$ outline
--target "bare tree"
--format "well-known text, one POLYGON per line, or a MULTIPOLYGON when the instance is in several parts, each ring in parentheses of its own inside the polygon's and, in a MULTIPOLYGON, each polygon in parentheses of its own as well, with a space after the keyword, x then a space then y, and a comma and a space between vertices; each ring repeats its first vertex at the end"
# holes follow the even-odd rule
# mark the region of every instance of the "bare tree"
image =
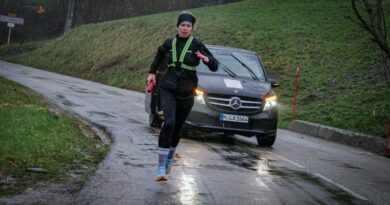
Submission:
POLYGON ((387 41, 387 32, 386 21, 384 12, 383 7, 383 0, 351 0, 353 10, 357 17, 358 21, 354 20, 360 26, 371 34, 371 40, 377 44, 382 51, 382 55, 384 62, 383 66, 386 78, 389 84, 390 82, 390 49, 389 45, 387 41))
POLYGON ((74 12, 74 8, 75 0, 68 0, 67 13, 65 23, 64 29, 64 33, 68 32, 71 29, 73 20, 74 12))

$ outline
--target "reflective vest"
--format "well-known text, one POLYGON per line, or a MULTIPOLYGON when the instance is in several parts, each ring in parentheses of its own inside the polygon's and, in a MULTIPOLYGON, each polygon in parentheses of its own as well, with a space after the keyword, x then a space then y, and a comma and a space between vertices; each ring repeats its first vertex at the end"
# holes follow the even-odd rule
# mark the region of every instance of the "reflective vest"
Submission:
POLYGON ((196 66, 190 66, 183 63, 185 55, 187 52, 190 46, 193 39, 193 38, 191 35, 187 40, 185 45, 180 55, 179 61, 179 65, 177 60, 177 56, 176 45, 177 41, 176 36, 172 41, 172 63, 168 65, 168 67, 175 68, 177 64, 180 66, 181 68, 189 70, 194 71, 196 70, 196 66))

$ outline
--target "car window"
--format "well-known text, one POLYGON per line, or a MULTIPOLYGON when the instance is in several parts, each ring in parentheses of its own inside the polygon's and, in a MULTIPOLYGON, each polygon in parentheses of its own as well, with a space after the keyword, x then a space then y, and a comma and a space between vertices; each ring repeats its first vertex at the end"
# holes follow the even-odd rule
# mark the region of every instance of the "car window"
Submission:
POLYGON ((239 52, 235 52, 228 50, 213 49, 209 49, 213 55, 219 62, 219 69, 215 72, 210 71, 206 65, 201 62, 197 69, 197 72, 204 73, 213 73, 233 77, 237 77, 253 79, 265 81, 264 72, 259 59, 257 55, 249 53, 239 52))

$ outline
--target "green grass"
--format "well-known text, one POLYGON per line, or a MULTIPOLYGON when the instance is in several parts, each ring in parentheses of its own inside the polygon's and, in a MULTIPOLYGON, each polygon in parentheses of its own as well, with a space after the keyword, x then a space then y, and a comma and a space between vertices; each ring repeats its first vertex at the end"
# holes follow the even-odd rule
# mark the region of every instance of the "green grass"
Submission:
POLYGON ((33 94, 30 90, 10 81, 0 78, 0 139, 1 143, 0 150, 0 181, 10 177, 16 180, 16 184, 11 186, 4 183, 0 185, 0 195, 4 195, 17 193, 39 180, 59 181, 69 179, 69 173, 73 170, 83 170, 85 174, 90 173, 95 166, 101 159, 109 148, 105 145, 98 148, 94 147, 101 144, 100 140, 86 138, 81 131, 80 126, 88 130, 88 126, 64 114, 56 114, 50 111, 47 104, 38 96, 33 94), (26 171, 27 168, 42 168, 47 170, 47 174, 39 174, 26 171))
MULTIPOLYGON (((384 80, 380 63, 379 50, 375 44, 369 40, 370 36, 348 18, 354 16, 349 1, 339 0, 247 0, 224 5, 190 10, 199 18, 194 35, 207 43, 243 48, 255 51, 260 55, 268 72, 280 81, 281 87, 277 89, 281 114, 279 127, 285 127, 291 119, 292 101, 294 89, 295 66, 300 65, 301 69, 297 113, 298 119, 381 136, 385 135, 384 125, 390 121, 390 89, 384 80)), ((142 91, 148 70, 158 47, 164 39, 175 34, 175 22, 179 12, 170 12, 152 15, 80 26, 63 36, 49 42, 43 47, 24 55, 8 59, 20 63, 57 72, 89 79, 124 88, 142 91)), ((388 18, 390 13, 389 4, 383 4, 388 18)))
POLYGON ((29 42, 21 44, 13 44, 0 46, 0 56, 1 58, 5 58, 16 55, 29 52, 30 51, 34 50, 43 46, 44 46, 47 41, 37 41, 35 42, 29 42))

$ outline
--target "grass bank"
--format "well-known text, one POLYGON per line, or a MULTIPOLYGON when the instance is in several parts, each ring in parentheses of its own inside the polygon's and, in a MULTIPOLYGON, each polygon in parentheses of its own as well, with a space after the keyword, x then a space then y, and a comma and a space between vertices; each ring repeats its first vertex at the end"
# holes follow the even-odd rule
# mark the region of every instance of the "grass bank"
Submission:
MULTIPOLYGON (((243 48, 255 51, 261 56, 268 72, 272 74, 280 81, 281 87, 275 90, 279 93, 281 116, 280 127, 285 127, 291 119, 291 109, 294 87, 295 68, 299 64, 301 68, 301 75, 298 99, 298 119, 324 124, 340 128, 382 136, 386 135, 384 125, 390 121, 390 90, 383 78, 378 48, 369 40, 370 36, 348 18, 354 16, 349 1, 339 0, 302 0, 248 0, 240 2, 191 10, 198 19, 197 27, 194 34, 208 44, 216 44, 243 48)), ((173 36, 176 18, 179 12, 168 12, 159 14, 119 20, 97 24, 84 25, 76 28, 62 37, 51 41, 41 48, 27 54, 9 59, 15 62, 96 81, 124 88, 142 91, 147 72, 157 48, 166 37, 173 36)), ((390 13, 390 4, 384 4, 386 14, 390 13)))
POLYGON ((10 81, 0 78, 0 140, 1 144, 0 149, 0 196, 18 193, 28 187, 33 187, 36 182, 40 181, 61 182, 70 178, 72 174, 86 175, 92 172, 95 166, 102 158, 108 150, 108 146, 102 144, 99 140, 92 138, 86 138, 81 129, 86 130, 91 130, 88 126, 65 114, 57 114, 50 111, 48 105, 37 95, 28 89, 10 81), (31 171, 30 168, 39 168, 38 172, 31 171))

